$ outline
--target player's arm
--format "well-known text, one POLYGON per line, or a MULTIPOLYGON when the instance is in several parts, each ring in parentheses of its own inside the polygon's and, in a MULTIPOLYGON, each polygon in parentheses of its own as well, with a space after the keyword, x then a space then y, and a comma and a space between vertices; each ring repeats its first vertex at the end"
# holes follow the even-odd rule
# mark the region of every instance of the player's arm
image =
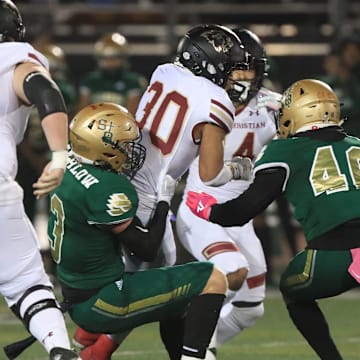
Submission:
POLYGON ((250 180, 252 176, 252 163, 250 159, 246 158, 238 158, 224 163, 224 141, 226 133, 224 129, 214 124, 206 124, 202 126, 201 133, 201 141, 199 155, 199 175, 204 184, 210 186, 220 186, 233 179, 237 179, 250 180))
POLYGON ((56 187, 61 182, 66 165, 67 158, 68 126, 68 118, 64 101, 61 92, 44 67, 30 62, 25 62, 17 66, 14 72, 13 85, 16 94, 26 105, 34 105, 37 109, 42 122, 42 127, 52 154, 52 160, 44 170, 37 183, 34 185, 35 189, 34 194, 38 196, 46 195, 56 187))
POLYGON ((142 261, 153 261, 156 257, 163 238, 166 226, 171 200, 178 182, 169 175, 165 175, 158 194, 158 202, 153 216, 146 227, 143 225, 139 218, 135 216, 131 224, 121 232, 119 228, 114 228, 113 231, 118 231, 118 239, 142 261))
POLYGON ((169 208, 169 204, 163 200, 157 203, 154 215, 148 225, 144 226, 136 215, 133 220, 126 230, 116 235, 119 241, 123 244, 140 259, 143 261, 152 261, 156 258, 165 230, 169 208))
POLYGON ((56 84, 51 78, 46 69, 41 66, 34 63, 27 62, 17 66, 14 75, 13 85, 16 93, 21 100, 26 104, 31 105, 35 105, 39 113, 44 131, 51 151, 66 151, 68 140, 68 119, 66 107, 61 92, 56 84))
POLYGON ((202 126, 201 133, 201 140, 199 154, 199 175, 202 181, 206 182, 210 181, 216 177, 221 170, 223 166, 224 152, 224 141, 226 133, 224 129, 216 125, 208 123, 202 126))
POLYGON ((217 204, 215 198, 205 193, 188 192, 186 203, 194 214, 204 219, 225 227, 237 226, 241 226, 245 224, 257 215, 266 209, 269 204, 273 201, 281 194, 286 178, 286 170, 281 167, 263 169, 257 172, 253 182, 246 191, 236 198, 221 204, 217 204))

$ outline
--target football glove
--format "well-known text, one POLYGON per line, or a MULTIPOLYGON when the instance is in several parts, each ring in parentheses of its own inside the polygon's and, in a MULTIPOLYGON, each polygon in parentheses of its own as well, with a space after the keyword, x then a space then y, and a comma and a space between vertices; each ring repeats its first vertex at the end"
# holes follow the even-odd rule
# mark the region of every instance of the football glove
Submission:
POLYGON ((204 192, 196 192, 190 191, 187 193, 186 204, 195 215, 203 219, 208 221, 210 216, 211 210, 212 205, 217 204, 217 199, 211 195, 208 194, 204 192))
POLYGON ((162 185, 158 194, 158 202, 163 201, 167 202, 170 205, 173 196, 177 185, 178 181, 174 179, 169 175, 167 174, 164 178, 162 185))
POLYGON ((257 106, 259 109, 264 107, 271 111, 278 111, 281 106, 280 99, 281 99, 281 95, 277 93, 267 90, 266 91, 262 90, 263 91, 260 91, 258 96, 257 99, 257 106))
POLYGON ((252 179, 253 173, 253 166, 252 162, 250 158, 237 156, 230 161, 226 161, 226 164, 231 167, 231 168, 233 175, 233 179, 235 180, 239 180, 239 179, 248 181, 252 179))

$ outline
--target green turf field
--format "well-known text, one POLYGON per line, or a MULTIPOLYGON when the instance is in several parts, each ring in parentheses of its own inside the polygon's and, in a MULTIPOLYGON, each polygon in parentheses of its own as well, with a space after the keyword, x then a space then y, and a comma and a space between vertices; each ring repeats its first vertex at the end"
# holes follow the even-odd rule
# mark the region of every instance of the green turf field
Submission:
MULTIPOLYGON (((236 359, 247 360, 286 360, 311 360, 317 358, 307 345, 288 319, 286 311, 277 293, 270 292, 265 303, 265 315, 253 328, 249 329, 222 347, 218 353, 218 360, 232 360, 236 359)), ((320 305, 327 316, 334 337, 346 360, 360 360, 360 328, 359 324, 360 314, 360 292, 354 292, 349 295, 321 301, 320 305)), ((165 360, 167 357, 159 338, 156 324, 149 324, 134 331, 111 359, 148 360, 165 360)), ((0 312, 0 342, 1 348, 6 344, 24 337, 26 333, 1 301, 0 312)), ((40 345, 36 344, 24 352, 18 359, 29 360, 48 360, 47 355, 40 345)), ((68 327, 71 335, 74 330, 74 324, 68 319, 68 327)), ((5 355, 1 349, 0 359, 6 359, 5 355)))

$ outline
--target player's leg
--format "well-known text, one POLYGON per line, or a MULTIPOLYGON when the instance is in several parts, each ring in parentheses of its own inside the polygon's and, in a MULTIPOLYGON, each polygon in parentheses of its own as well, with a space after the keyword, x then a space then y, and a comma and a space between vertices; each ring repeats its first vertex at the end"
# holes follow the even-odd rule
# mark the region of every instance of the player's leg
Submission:
MULTIPOLYGON (((165 233, 164 233, 162 250, 161 254, 154 263, 144 262, 132 255, 124 248, 125 267, 127 271, 131 272, 168 265, 172 265, 174 263, 176 256, 176 249, 174 243, 174 238, 170 218, 166 225, 165 233)), ((102 346, 104 354, 107 354, 116 350, 122 343, 129 333, 128 331, 123 334, 108 334, 100 337, 101 333, 91 333, 79 327, 78 326, 73 336, 73 344, 81 349, 97 343, 97 346, 102 346)), ((137 212, 137 215, 140 216, 143 222, 147 223, 151 213, 148 208, 147 208, 137 212)), ((82 351, 83 356, 86 356, 86 351, 82 351)))
POLYGON ((242 331, 254 325, 258 319, 262 316, 264 312, 263 301, 265 297, 266 262, 260 241, 255 234, 251 221, 242 227, 227 228, 227 235, 234 240, 248 262, 249 270, 246 280, 239 291, 238 290, 233 298, 223 307, 219 320, 216 343, 217 347, 221 345, 238 334, 242 331))
POLYGON ((70 349, 70 345, 63 315, 57 304, 50 280, 45 272, 37 244, 35 231, 25 214, 20 197, 16 200, 10 197, 20 191, 15 183, 7 183, 8 189, 3 189, 3 183, 1 187, 4 192, 0 200, 10 199, 8 203, 0 205, 0 227, 2 231, 2 249, 0 253, 0 291, 8 305, 21 320, 29 331, 45 348, 49 352, 54 347, 61 347, 70 349))
MULTIPOLYGON (((176 230, 179 240, 186 250, 198 261, 209 261, 213 263, 227 275, 229 289, 226 302, 234 295, 236 291, 240 289, 248 273, 248 262, 235 242, 233 236, 229 235, 226 229, 216 224, 208 223, 201 219, 193 215, 186 205, 182 203, 179 208, 177 215, 176 230)), ((237 232, 241 231, 241 227, 237 227, 237 232)))
POLYGON ((200 295, 193 297, 188 308, 184 324, 184 336, 181 360, 190 359, 205 359, 207 349, 209 345, 217 323, 220 312, 227 290, 227 280, 225 274, 220 270, 213 268, 212 273, 205 287, 200 295))
MULTIPOLYGON (((202 358, 215 327, 227 288, 226 277, 221 271, 214 269, 212 264, 196 262, 184 265, 138 272, 133 274, 125 274, 123 279, 104 288, 96 295, 84 302, 73 306, 69 311, 74 322, 88 331, 107 333, 120 333, 146 323, 167 319, 182 318, 186 311, 186 315, 184 326, 185 332, 181 351, 184 355, 202 358), (121 281, 121 289, 118 288, 121 281)), ((96 349, 96 344, 85 349, 93 349, 93 355, 98 359, 103 359, 101 349, 96 349), (94 354, 97 350, 100 354, 94 354)))
POLYGON ((297 328, 321 359, 330 359, 337 360, 342 358, 333 340, 326 320, 316 301, 318 299, 335 296, 359 285, 348 273, 348 268, 352 261, 350 251, 305 250, 298 254, 289 264, 281 278, 280 289, 284 297, 290 317, 297 328))
POLYGON ((253 326, 259 318, 263 317, 264 311, 263 300, 265 296, 265 272, 256 277, 249 277, 250 282, 254 280, 257 284, 253 287, 249 287, 249 283, 245 282, 241 290, 238 291, 231 301, 224 305, 221 312, 217 328, 216 345, 216 349, 224 343, 228 341, 246 329, 253 326))
POLYGON ((184 247, 198 260, 210 261, 227 274, 229 286, 226 302, 220 316, 217 332, 211 343, 212 350, 237 334, 244 329, 253 325, 259 317, 263 316, 263 301, 265 294, 265 282, 266 266, 264 254, 259 240, 256 236, 251 222, 242 227, 223 228, 214 224, 209 224, 191 214, 187 207, 181 205, 177 217, 177 233, 184 247), (248 282, 243 282, 248 277, 248 282), (250 273, 247 272, 250 267, 250 273))

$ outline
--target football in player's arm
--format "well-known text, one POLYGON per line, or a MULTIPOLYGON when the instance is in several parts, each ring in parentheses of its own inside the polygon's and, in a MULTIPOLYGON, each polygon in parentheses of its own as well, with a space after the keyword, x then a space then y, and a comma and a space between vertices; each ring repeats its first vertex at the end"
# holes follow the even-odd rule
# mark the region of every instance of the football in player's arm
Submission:
POLYGON ((235 199, 219 204, 214 197, 205 193, 188 192, 187 204, 194 214, 206 220, 225 226, 243 225, 265 208, 282 192, 294 207, 294 215, 303 227, 307 243, 306 248, 292 259, 281 276, 280 289, 286 303, 290 318, 301 333, 320 358, 325 359, 343 359, 330 335, 328 326, 316 300, 334 296, 359 286, 360 263, 359 259, 360 237, 360 193, 357 182, 360 156, 360 139, 345 134, 341 126, 340 103, 333 90, 325 83, 311 79, 304 79, 294 83, 284 92, 278 114, 278 128, 279 138, 271 141, 255 162, 254 181, 246 191, 235 199))

